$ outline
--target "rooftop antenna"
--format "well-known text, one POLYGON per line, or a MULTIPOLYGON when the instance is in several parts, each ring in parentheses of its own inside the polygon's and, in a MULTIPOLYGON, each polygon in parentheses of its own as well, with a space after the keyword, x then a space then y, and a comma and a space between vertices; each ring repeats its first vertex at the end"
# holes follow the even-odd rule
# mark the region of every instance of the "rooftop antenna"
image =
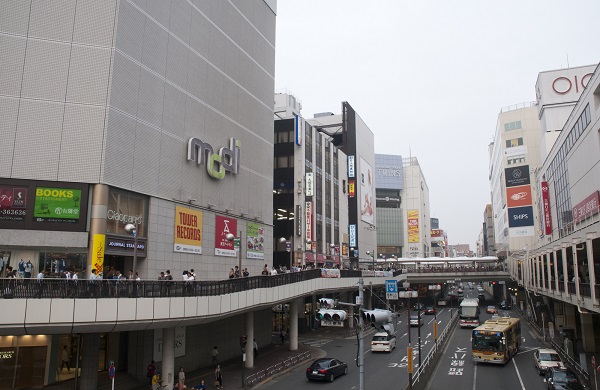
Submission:
POLYGON ((570 66, 569 63, 568 52, 566 54, 567 64, 567 68, 571 67, 570 66))

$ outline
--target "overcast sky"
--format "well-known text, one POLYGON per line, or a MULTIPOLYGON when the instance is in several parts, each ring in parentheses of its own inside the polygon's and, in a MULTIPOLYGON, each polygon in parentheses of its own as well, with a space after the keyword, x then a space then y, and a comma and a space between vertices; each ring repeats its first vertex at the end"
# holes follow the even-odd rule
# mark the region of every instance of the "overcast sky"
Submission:
POLYGON ((493 141, 498 114, 503 107, 535 100, 535 84, 538 72, 599 63, 600 41, 597 28, 600 15, 600 0, 509 0, 505 1, 475 0, 279 0, 277 7, 276 73, 275 84, 277 90, 287 89, 302 101, 302 115, 308 119, 318 112, 341 113, 341 101, 348 101, 375 134, 375 153, 396 154, 417 157, 429 187, 431 217, 440 218, 440 227, 447 232, 450 244, 470 244, 472 251, 482 226, 485 205, 491 202, 488 178, 488 145, 493 141))

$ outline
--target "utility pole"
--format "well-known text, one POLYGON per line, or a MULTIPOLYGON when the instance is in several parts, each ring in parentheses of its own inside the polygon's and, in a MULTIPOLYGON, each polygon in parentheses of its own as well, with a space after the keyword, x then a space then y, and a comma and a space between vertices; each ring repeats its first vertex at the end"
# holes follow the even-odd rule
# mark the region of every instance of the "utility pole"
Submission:
POLYGON ((363 328, 363 317, 361 311, 364 299, 364 282, 362 276, 359 279, 359 289, 358 302, 356 302, 358 306, 359 319, 358 322, 359 329, 358 354, 359 378, 359 390, 365 390, 365 379, 364 356, 364 344, 363 337, 364 339, 363 328))

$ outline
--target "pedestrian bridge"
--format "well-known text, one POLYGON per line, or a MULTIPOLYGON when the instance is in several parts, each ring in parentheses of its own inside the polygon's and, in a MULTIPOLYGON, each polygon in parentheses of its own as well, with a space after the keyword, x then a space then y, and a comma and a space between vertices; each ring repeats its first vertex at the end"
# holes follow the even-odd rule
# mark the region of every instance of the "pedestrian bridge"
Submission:
POLYGON ((473 268, 447 267, 432 268, 421 264, 394 271, 311 270, 271 276, 260 276, 219 281, 174 282, 156 281, 141 281, 137 282, 104 280, 99 281, 54 279, 33 280, 13 279, 1 279, 2 291, 12 291, 0 300, 0 312, 7 314, 0 317, 0 335, 91 333, 129 331, 193 325, 211 322, 234 315, 270 307, 307 296, 336 292, 340 293, 357 291, 359 279, 363 278, 365 286, 377 291, 384 288, 386 280, 395 280, 400 283, 443 283, 449 280, 462 281, 479 281, 508 280, 508 273, 494 266, 482 266, 473 268))

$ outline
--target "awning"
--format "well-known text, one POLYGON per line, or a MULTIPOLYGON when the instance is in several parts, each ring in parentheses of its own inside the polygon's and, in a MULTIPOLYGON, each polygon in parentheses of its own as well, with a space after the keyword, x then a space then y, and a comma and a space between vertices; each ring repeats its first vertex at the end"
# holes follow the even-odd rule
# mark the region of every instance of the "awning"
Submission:
POLYGON ((308 262, 314 262, 314 257, 313 253, 305 252, 305 261, 308 262))
POLYGON ((322 254, 317 254, 317 262, 320 263, 324 263, 325 261, 325 256, 322 254))

